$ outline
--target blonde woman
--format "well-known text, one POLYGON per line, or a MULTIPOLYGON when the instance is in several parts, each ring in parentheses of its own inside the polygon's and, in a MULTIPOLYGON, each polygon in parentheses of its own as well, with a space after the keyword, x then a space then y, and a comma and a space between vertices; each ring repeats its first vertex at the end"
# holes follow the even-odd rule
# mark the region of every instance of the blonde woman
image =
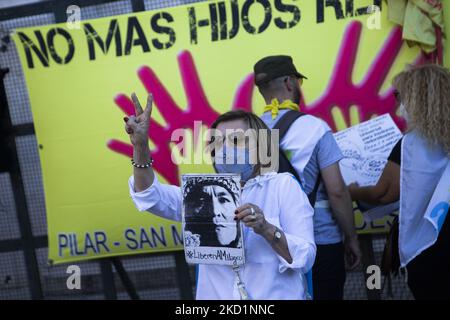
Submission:
POLYGON ((446 69, 437 65, 424 65, 415 67, 401 73, 394 78, 393 84, 398 92, 401 102, 401 109, 408 124, 408 130, 402 141, 401 147, 400 176, 399 250, 401 267, 407 267, 408 275, 408 284, 416 299, 450 299, 450 223, 448 213, 450 183, 449 168, 450 142, 450 72, 446 69), (435 199, 438 194, 441 200, 439 210, 434 210, 430 216, 430 199, 435 199))

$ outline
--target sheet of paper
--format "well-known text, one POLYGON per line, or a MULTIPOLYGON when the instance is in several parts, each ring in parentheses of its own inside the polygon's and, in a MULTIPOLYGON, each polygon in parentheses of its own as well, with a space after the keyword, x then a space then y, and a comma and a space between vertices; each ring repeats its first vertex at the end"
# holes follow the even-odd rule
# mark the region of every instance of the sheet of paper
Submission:
POLYGON ((392 149, 396 143, 402 136, 402 134, 388 113, 338 132, 333 134, 345 158, 340 161, 340 167, 344 180, 347 185, 356 181, 361 186, 375 185, 380 177, 392 149))
POLYGON ((245 263, 243 234, 242 225, 234 219, 234 211, 239 206, 240 196, 240 176, 233 174, 190 174, 182 176, 183 209, 182 222, 186 262, 195 264, 241 265, 245 263))

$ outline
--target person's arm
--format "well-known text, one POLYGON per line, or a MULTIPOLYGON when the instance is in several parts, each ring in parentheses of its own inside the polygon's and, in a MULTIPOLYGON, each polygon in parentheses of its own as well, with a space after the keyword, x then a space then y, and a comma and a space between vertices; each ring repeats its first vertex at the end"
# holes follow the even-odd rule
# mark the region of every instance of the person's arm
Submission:
POLYGON ((339 162, 343 157, 342 153, 331 131, 327 131, 322 137, 316 146, 317 150, 317 161, 324 186, 327 194, 331 212, 337 223, 344 235, 344 243, 346 255, 346 263, 349 269, 355 269, 360 263, 362 255, 359 244, 355 227, 353 208, 351 198, 340 171, 339 162))
MULTIPOLYGON (((142 191, 146 189, 152 185, 155 177, 152 167, 146 168, 139 168, 133 167, 134 185, 135 191, 138 192, 142 191)), ((151 162, 150 151, 148 145, 135 146, 133 152, 133 158, 136 164, 145 164, 151 162)))
POLYGON ((399 200, 400 192, 400 166, 394 162, 388 161, 377 184, 373 186, 360 187, 356 184, 351 184, 349 187, 351 198, 355 201, 362 201, 370 204, 381 205, 388 204, 399 200))
POLYGON ((293 260, 290 254, 287 242, 286 236, 281 229, 281 237, 277 242, 273 241, 276 227, 265 220, 264 215, 261 209, 257 206, 253 204, 244 204, 236 209, 236 218, 243 221, 247 227, 253 228, 254 232, 258 234, 264 238, 271 245, 275 252, 285 259, 290 265, 293 260), (254 211, 254 215, 252 215, 251 207, 254 211))
POLYGON ((321 170, 322 179, 327 192, 332 214, 336 220, 344 235, 344 243, 346 250, 346 261, 350 269, 354 269, 360 264, 362 255, 359 244, 355 227, 353 209, 351 197, 342 177, 338 163, 337 162, 321 170))
POLYGON ((293 259, 290 253, 287 238, 285 233, 283 230, 279 229, 281 237, 278 241, 274 241, 274 235, 277 229, 277 227, 269 223, 268 222, 266 227, 261 235, 271 246, 275 252, 285 260, 289 264, 293 264, 293 259))
MULTIPOLYGON (((148 211, 159 216, 169 219, 179 221, 181 220, 181 212, 182 202, 181 189, 176 186, 160 184, 157 179, 151 166, 147 168, 140 168, 134 167, 133 171, 133 175, 129 180, 130 195, 139 211, 148 211)), ((135 107, 136 116, 125 117, 125 129, 129 136, 134 149, 133 152, 133 159, 136 164, 143 165, 150 163, 151 159, 148 143, 148 135, 152 104, 152 97, 150 93, 145 111, 143 111, 135 94, 132 94, 133 103, 135 107)))
MULTIPOLYGON (((152 108, 153 99, 151 94, 148 95, 147 104, 145 111, 142 108, 134 92, 131 96, 132 98, 136 116, 124 117, 126 132, 130 135, 130 140, 133 146, 133 158, 136 164, 145 165, 151 161, 149 145, 148 144, 148 134, 152 108)), ((143 191, 152 185, 154 178, 154 173, 152 168, 138 168, 134 167, 134 187, 136 192, 143 191)))
POLYGON ((263 237, 272 247, 275 252, 278 256, 280 261, 279 271, 284 272, 287 268, 300 269, 304 274, 311 269, 315 259, 316 249, 314 238, 313 215, 313 209, 310 205, 307 197, 296 180, 292 176, 286 175, 282 184, 280 182, 280 190, 272 190, 270 194, 278 196, 272 201, 276 201, 280 211, 279 221, 280 225, 279 230, 281 234, 281 239, 274 241, 274 235, 276 227, 265 219, 264 214, 258 207, 251 204, 246 204, 238 208, 237 218, 242 220, 246 226, 253 228, 254 232, 263 237), (254 207, 257 213, 255 217, 251 216, 250 206, 254 207))
POLYGON ((342 177, 338 163, 335 163, 321 170, 321 175, 329 200, 332 213, 346 238, 351 238, 356 236, 356 231, 355 229, 352 202, 350 195, 342 177))
POLYGON ((281 273, 288 268, 300 269, 302 273, 306 273, 310 271, 314 263, 317 249, 315 244, 314 235, 314 225, 313 221, 314 211, 305 192, 302 189, 298 181, 293 176, 286 176, 279 194, 280 218, 280 226, 287 240, 287 244, 289 252, 293 260, 292 262, 280 260, 280 265, 279 269, 281 273))

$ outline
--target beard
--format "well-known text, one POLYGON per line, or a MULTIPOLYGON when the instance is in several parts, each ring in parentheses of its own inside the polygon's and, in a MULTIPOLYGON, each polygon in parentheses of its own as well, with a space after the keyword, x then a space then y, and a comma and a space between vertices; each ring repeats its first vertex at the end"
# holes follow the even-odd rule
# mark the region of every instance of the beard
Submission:
POLYGON ((302 96, 301 91, 299 87, 295 87, 295 89, 293 93, 293 97, 292 100, 295 104, 300 105, 301 98, 302 96))

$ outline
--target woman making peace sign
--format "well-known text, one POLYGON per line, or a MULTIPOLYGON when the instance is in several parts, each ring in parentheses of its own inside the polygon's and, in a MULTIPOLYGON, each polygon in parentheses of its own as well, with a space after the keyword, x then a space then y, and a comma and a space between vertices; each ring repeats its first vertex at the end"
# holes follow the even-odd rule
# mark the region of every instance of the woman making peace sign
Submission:
MULTIPOLYGON (((237 273, 230 266, 218 265, 199 265, 196 299, 244 299, 248 297, 252 299, 306 299, 306 282, 304 274, 310 270, 314 262, 316 250, 313 232, 313 210, 299 184, 290 173, 275 173, 263 165, 258 156, 256 164, 250 163, 249 148, 237 148, 237 158, 247 158, 245 163, 232 163, 228 161, 222 165, 215 161, 219 155, 228 158, 224 147, 212 153, 215 170, 219 173, 236 173, 241 174, 242 193, 241 200, 242 205, 236 209, 235 220, 243 222, 246 262, 237 273)), ((135 107, 136 115, 125 119, 125 128, 134 147, 133 158, 134 172, 129 181, 130 194, 137 208, 141 211, 148 211, 159 216, 181 222, 182 194, 178 186, 160 184, 153 171, 148 141, 148 135, 153 99, 149 94, 146 107, 144 111, 134 93, 132 99, 135 107)), ((238 131, 254 130, 258 154, 267 154, 270 144, 270 129, 254 114, 242 111, 230 111, 218 117, 211 128, 218 130, 227 141, 226 135, 238 131), (260 143, 260 133, 264 130, 268 138, 268 143, 260 143)))

